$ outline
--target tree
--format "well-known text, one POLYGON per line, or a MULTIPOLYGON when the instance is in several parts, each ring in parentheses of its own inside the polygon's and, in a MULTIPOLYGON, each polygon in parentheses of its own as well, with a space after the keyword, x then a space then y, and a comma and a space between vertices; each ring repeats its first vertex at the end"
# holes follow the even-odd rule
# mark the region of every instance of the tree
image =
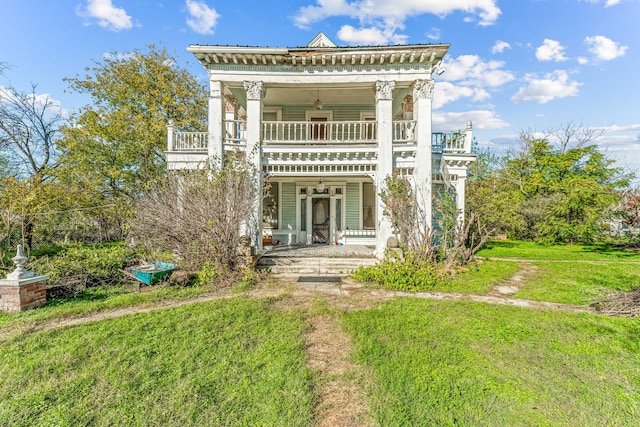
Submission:
POLYGON ((619 201, 619 190, 628 186, 629 177, 599 150, 591 141, 601 134, 582 126, 567 125, 549 134, 554 142, 527 132, 521 134, 522 145, 520 151, 508 159, 502 172, 506 179, 517 186, 523 198, 518 208, 525 224, 521 237, 535 238, 546 242, 571 243, 578 241, 592 241, 603 233, 603 223, 613 215, 613 208, 619 201))
POLYGON ((206 90, 163 49, 150 45, 145 49, 122 54, 113 52, 87 70, 87 75, 66 79, 72 91, 88 94, 94 103, 84 107, 70 118, 69 125, 64 128, 59 147, 62 153, 56 176, 72 190, 77 206, 103 206, 96 217, 97 221, 114 223, 121 228, 132 214, 135 201, 165 175, 166 167, 163 152, 166 146, 166 126, 170 121, 184 130, 203 130, 207 111, 206 90))
POLYGON ((0 87, 0 159, 7 163, 8 168, 3 171, 4 183, 0 188, 5 208, 3 218, 20 218, 22 222, 22 234, 28 249, 32 246, 33 229, 36 224, 34 214, 43 206, 45 186, 57 164, 56 144, 60 134, 60 128, 65 119, 61 106, 49 96, 36 94, 36 85, 32 85, 31 92, 21 92, 11 86, 7 87, 0 87))
POLYGON ((506 178, 503 172, 504 163, 506 160, 487 150, 478 153, 476 162, 472 163, 469 170, 465 206, 468 216, 472 211, 479 217, 483 219, 484 224, 489 228, 495 229, 496 233, 515 237, 525 226, 524 219, 518 210, 524 198, 518 187, 513 181, 506 178))

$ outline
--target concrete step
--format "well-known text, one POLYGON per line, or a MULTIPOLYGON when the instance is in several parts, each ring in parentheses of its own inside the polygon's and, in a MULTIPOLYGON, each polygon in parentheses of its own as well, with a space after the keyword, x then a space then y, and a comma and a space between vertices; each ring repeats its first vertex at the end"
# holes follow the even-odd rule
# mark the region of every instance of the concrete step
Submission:
POLYGON ((362 265, 367 266, 374 265, 378 260, 374 258, 340 258, 318 257, 271 257, 267 256, 261 258, 258 262, 258 268, 263 269, 268 269, 272 274, 283 275, 346 275, 350 274, 362 265))

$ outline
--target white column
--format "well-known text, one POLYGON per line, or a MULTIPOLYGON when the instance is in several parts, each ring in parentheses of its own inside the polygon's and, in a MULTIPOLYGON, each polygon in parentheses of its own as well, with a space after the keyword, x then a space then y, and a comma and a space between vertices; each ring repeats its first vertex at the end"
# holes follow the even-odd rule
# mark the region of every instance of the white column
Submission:
POLYGON ((432 93, 434 86, 433 80, 415 80, 413 87, 413 117, 416 122, 416 149, 415 162, 413 176, 418 207, 424 218, 423 232, 432 227, 432 119, 431 115, 432 109, 432 93))
POLYGON ((211 166, 215 169, 219 169, 222 165, 224 153, 224 141, 223 124, 225 111, 224 106, 224 99, 222 93, 222 82, 211 80, 210 83, 209 106, 208 123, 208 155, 211 166))
POLYGON ((251 238, 252 244, 257 250, 262 250, 262 244, 263 188, 261 138, 262 108, 263 110, 262 100, 264 96, 264 91, 263 82, 259 81, 244 81, 244 87, 247 95, 246 144, 246 152, 247 160, 253 167, 253 180, 256 196, 254 200, 254 209, 247 228, 248 233, 251 238))
POLYGON ((455 183, 456 199, 456 206, 458 214, 458 218, 457 219, 459 226, 464 227, 465 213, 465 201, 466 193, 465 195, 466 187, 466 176, 459 176, 455 183))
POLYGON ((392 175, 393 171, 393 108, 392 104, 395 85, 395 81, 378 81, 376 84, 376 109, 378 152, 378 160, 376 178, 377 222, 376 237, 376 255, 379 259, 384 256, 387 240, 393 233, 391 218, 383 214, 385 206, 379 195, 380 191, 384 186, 385 178, 392 175))
POLYGON ((171 119, 167 125, 167 151, 171 153, 174 149, 175 129, 175 128, 173 120, 172 121, 171 119))

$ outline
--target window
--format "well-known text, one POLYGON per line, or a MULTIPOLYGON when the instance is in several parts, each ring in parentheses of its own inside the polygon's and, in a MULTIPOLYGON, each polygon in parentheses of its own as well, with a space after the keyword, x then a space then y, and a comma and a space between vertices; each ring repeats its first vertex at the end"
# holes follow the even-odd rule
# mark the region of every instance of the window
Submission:
POLYGON ((366 182, 362 184, 363 202, 362 207, 363 229, 375 229, 376 221, 376 199, 375 188, 373 183, 368 183, 366 182))
POLYGON ((278 210, 279 188, 279 183, 275 182, 269 184, 269 188, 267 190, 267 194, 264 200, 263 205, 263 228, 268 229, 278 229, 278 210))

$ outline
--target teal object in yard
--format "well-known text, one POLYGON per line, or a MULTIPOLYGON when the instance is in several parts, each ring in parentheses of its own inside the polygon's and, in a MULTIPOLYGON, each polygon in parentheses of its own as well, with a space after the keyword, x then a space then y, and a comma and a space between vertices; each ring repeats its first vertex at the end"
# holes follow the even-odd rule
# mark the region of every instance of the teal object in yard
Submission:
POLYGON ((136 279, 147 285, 152 285, 163 279, 168 277, 172 274, 176 267, 175 264, 154 261, 150 264, 137 265, 130 268, 131 273, 135 276, 136 279))

